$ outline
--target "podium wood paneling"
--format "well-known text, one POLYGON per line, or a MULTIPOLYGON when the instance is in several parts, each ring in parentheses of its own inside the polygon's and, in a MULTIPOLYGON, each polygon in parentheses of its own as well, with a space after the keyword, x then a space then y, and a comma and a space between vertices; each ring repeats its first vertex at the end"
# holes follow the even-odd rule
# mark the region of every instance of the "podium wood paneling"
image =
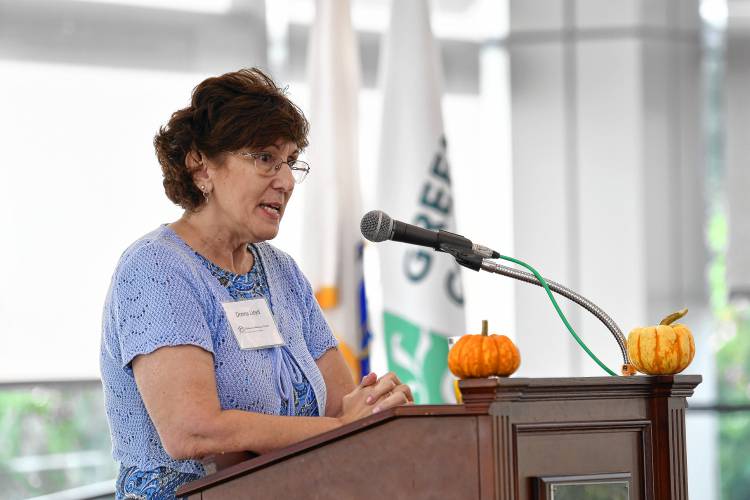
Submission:
POLYGON ((431 498, 512 500, 533 498, 534 478, 628 473, 631 479, 631 499, 687 499, 684 415, 686 400, 701 379, 695 375, 662 377, 600 377, 568 379, 479 379, 460 382, 465 405, 413 405, 392 409, 297 444, 228 466, 226 456, 217 472, 183 486, 178 493, 194 500, 237 498, 339 498, 366 499, 431 498))

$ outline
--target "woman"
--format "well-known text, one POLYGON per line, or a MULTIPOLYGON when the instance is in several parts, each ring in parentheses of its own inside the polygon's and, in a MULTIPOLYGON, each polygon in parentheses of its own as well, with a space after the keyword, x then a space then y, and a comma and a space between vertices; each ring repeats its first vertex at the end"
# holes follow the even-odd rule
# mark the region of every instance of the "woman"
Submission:
POLYGON ((265 242, 275 237, 292 192, 310 171, 306 163, 296 158, 307 144, 308 123, 303 115, 268 76, 255 68, 207 79, 194 89, 190 106, 173 114, 154 140, 168 198, 185 209, 183 217, 146 235, 127 248, 116 268, 105 305, 101 357, 102 377, 115 459, 122 464, 117 482, 117 498, 172 498, 177 487, 204 474, 199 458, 211 454, 247 450, 260 453, 279 448, 385 409, 412 401, 410 390, 391 373, 379 378, 370 373, 356 386, 307 282, 292 258, 265 242))

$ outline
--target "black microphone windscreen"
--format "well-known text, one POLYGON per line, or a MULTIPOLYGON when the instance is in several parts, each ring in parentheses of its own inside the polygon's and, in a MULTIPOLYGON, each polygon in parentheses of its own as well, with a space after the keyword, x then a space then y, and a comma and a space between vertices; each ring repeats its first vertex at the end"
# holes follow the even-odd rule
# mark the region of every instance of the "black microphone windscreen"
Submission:
POLYGON ((362 235, 369 241, 380 242, 390 239, 393 231, 393 220, 386 214, 379 210, 374 210, 369 212, 362 217, 360 227, 362 235))

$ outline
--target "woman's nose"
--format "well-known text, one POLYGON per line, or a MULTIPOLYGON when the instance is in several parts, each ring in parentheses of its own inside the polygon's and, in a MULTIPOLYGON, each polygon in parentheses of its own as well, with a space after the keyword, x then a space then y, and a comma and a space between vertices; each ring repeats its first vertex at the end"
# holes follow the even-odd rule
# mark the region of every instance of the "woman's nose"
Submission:
POLYGON ((277 173, 275 177, 274 181, 277 187, 289 191, 293 190, 295 183, 291 168, 289 166, 285 161, 282 166, 277 173))

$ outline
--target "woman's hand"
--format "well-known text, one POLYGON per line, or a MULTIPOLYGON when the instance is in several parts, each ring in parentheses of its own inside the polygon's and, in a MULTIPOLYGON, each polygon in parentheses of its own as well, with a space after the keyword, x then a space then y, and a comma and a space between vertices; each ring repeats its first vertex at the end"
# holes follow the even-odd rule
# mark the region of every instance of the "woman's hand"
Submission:
POLYGON ((375 405, 372 413, 376 413, 390 407, 413 403, 413 396, 410 388, 407 384, 403 384, 393 372, 387 372, 384 376, 379 378, 372 388, 370 393, 366 399, 366 404, 375 405))
POLYGON ((401 383, 394 373, 390 372, 379 379, 374 373, 367 374, 355 389, 342 398, 342 411, 339 418, 343 425, 389 408, 413 402, 413 398, 409 387, 401 383))

